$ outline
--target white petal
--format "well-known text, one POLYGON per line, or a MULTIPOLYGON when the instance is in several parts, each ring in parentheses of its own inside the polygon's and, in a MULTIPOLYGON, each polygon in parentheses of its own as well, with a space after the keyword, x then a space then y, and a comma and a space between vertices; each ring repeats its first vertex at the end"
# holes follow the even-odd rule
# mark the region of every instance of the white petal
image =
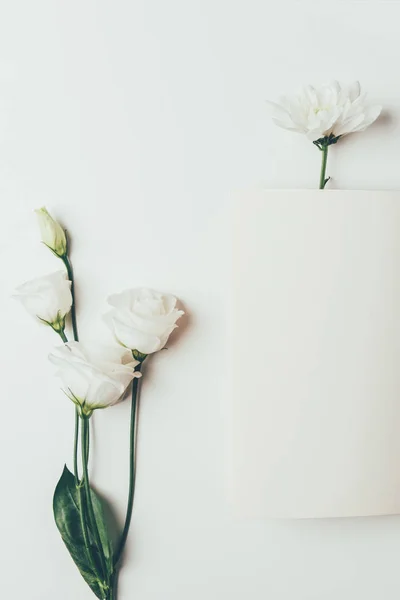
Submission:
POLYGON ((360 95, 361 90, 359 81, 355 81, 354 83, 350 84, 348 91, 349 98, 351 102, 354 102, 360 95))
POLYGON ((91 409, 102 408, 113 405, 120 399, 126 388, 122 383, 100 374, 99 376, 92 378, 86 398, 85 405, 91 409))
POLYGON ((114 317, 112 317, 113 321, 114 331, 115 336, 118 341, 125 346, 133 350, 137 350, 144 354, 149 354, 160 350, 162 346, 159 337, 151 334, 147 334, 125 324, 114 317))
POLYGON ((113 294, 107 298, 107 303, 119 309, 125 309, 129 310, 131 306, 132 301, 131 290, 125 290, 118 294, 113 294))
POLYGON ((123 321, 127 326, 131 326, 136 329, 144 333, 157 336, 158 337, 162 336, 165 331, 175 324, 176 321, 184 314, 183 311, 174 309, 172 312, 166 315, 156 316, 145 318, 132 313, 129 321, 123 321))
POLYGON ((266 103, 271 107, 278 118, 286 117, 290 117, 290 113, 289 112, 285 107, 278 104, 274 102, 267 100, 266 103))
POLYGON ((19 299, 30 314, 50 323, 55 322, 59 316, 64 317, 70 310, 72 303, 72 298, 70 288, 72 283, 66 279, 66 273, 63 271, 58 271, 42 277, 32 280, 18 287, 16 291, 17 293, 15 297, 19 299))
POLYGON ((162 299, 163 301, 165 314, 169 314, 170 313, 175 309, 177 301, 176 297, 170 294, 164 294, 162 299))
POLYGON ((165 313, 162 293, 145 288, 140 290, 140 292, 135 301, 132 307, 132 312, 138 316, 146 318, 151 318, 161 316, 165 313))
POLYGON ((342 136, 352 132, 356 131, 356 129, 360 124, 364 122, 364 115, 356 115, 335 127, 334 132, 335 136, 342 136))
POLYGON ((324 85, 317 89, 318 105, 318 106, 322 108, 326 107, 329 103, 331 99, 331 90, 329 86, 328 85, 324 85))
POLYGON ((318 99, 316 91, 314 87, 310 85, 308 85, 303 88, 302 100, 301 102, 305 110, 308 110, 309 107, 316 108, 318 107, 318 99))
POLYGON ((295 127, 304 128, 306 127, 307 120, 308 114, 308 109, 301 105, 301 104, 297 98, 295 98, 291 101, 290 108, 290 113, 291 119, 295 127))
POLYGON ((325 136, 324 131, 318 130, 311 130, 306 133, 308 139, 313 142, 325 136))
POLYGON ((327 92, 329 95, 329 104, 332 105, 336 106, 338 103, 341 93, 341 87, 337 80, 335 80, 331 82, 331 83, 327 88, 327 92))
POLYGON ((50 354, 49 359, 52 363, 59 367, 59 369, 56 374, 61 378, 63 384, 63 388, 66 394, 70 397, 72 396, 81 402, 83 402, 87 395, 91 380, 93 376, 93 372, 89 369, 85 369, 82 367, 68 364, 54 354, 50 354))
POLYGON ((131 358, 131 353, 127 350, 118 346, 111 346, 99 344, 80 343, 84 351, 85 357, 86 360, 97 367, 105 363, 109 363, 119 365, 126 359, 126 354, 131 358))
POLYGON ((168 331, 167 330, 164 334, 160 339, 160 349, 164 348, 168 341, 169 337, 173 330, 177 328, 177 325, 173 325, 168 331))
POLYGON ((361 131, 365 130, 368 126, 375 122, 381 113, 383 107, 379 106, 373 106, 366 109, 364 123, 356 129, 353 131, 361 131))

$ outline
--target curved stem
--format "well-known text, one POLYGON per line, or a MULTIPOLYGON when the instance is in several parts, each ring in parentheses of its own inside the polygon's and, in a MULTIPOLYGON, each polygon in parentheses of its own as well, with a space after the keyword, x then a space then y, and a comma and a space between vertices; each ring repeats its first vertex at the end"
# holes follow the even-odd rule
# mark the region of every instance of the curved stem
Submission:
POLYGON ((72 297, 71 316, 72 326, 74 338, 75 341, 79 341, 78 334, 76 314, 75 289, 73 271, 71 263, 70 263, 68 255, 65 255, 62 259, 67 271, 68 278, 71 282, 71 293, 72 297))
MULTIPOLYGON (((127 509, 125 521, 123 530, 119 544, 114 556, 114 567, 116 566, 120 559, 125 546, 131 521, 133 507, 136 473, 136 434, 137 426, 138 400, 139 378, 134 378, 132 385, 131 417, 130 424, 130 450, 129 485, 127 509)), ((140 371, 141 367, 140 363, 135 370, 140 371)))
POLYGON ((87 417, 82 417, 81 438, 81 447, 83 471, 83 478, 88 514, 95 543, 97 547, 99 555, 103 576, 105 579, 107 571, 104 558, 103 549, 95 517, 91 495, 88 471, 88 463, 87 459, 88 455, 88 431, 89 421, 87 417))
POLYGON ((323 145, 321 149, 322 154, 322 158, 321 169, 320 174, 319 189, 324 189, 327 182, 329 178, 326 178, 326 170, 327 164, 328 150, 329 146, 327 145, 323 145))

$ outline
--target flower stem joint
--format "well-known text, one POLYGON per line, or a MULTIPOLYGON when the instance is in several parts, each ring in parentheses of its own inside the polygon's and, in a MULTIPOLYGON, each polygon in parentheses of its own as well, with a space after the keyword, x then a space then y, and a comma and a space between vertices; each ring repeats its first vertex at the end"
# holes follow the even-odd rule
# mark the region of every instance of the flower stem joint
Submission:
POLYGON ((318 148, 322 153, 322 160, 320 176, 319 188, 323 190, 331 177, 326 177, 326 171, 328 151, 329 146, 337 143, 341 136, 340 135, 336 136, 332 132, 331 134, 321 137, 313 142, 318 148))
POLYGON ((134 349, 133 351, 132 349, 132 354, 133 358, 141 363, 143 363, 147 356, 147 354, 145 354, 139 351, 134 349))
POLYGON ((44 319, 39 316, 36 317, 42 322, 42 323, 51 327, 56 333, 60 334, 64 332, 65 328, 65 316, 66 315, 62 316, 59 310, 56 320, 55 320, 51 322, 44 319))
POLYGON ((61 334, 65 329, 65 316, 66 315, 62 316, 59 311, 56 322, 50 323, 50 325, 56 333, 61 334))
POLYGON ((313 141, 313 144, 317 146, 320 151, 322 151, 329 146, 337 143, 341 136, 335 136, 332 132, 329 136, 325 136, 320 138, 317 140, 313 141))
MULTIPOLYGON (((82 420, 89 419, 92 415, 96 407, 87 405, 86 401, 81 399, 74 395, 70 388, 67 393, 66 389, 64 391, 69 399, 76 405, 77 411, 79 416, 82 420)), ((97 407, 100 408, 102 407, 97 407)))

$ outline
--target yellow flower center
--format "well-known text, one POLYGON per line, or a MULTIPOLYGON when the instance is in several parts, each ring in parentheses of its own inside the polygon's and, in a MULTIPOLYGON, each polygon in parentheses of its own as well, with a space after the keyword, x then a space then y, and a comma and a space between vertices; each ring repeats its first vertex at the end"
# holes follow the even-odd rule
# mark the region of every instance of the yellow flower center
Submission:
POLYGON ((320 106, 322 107, 317 107, 313 109, 315 114, 317 114, 322 111, 329 111, 331 107, 329 106, 320 106))

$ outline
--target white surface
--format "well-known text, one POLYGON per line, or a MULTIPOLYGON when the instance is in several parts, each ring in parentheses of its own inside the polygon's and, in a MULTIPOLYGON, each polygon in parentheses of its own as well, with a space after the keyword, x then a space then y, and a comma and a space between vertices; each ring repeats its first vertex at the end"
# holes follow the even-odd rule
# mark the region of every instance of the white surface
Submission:
MULTIPOLYGON (((399 592, 400 517, 304 522, 233 521, 225 500, 223 403, 226 398, 226 343, 227 252, 226 213, 230 191, 252 187, 312 187, 317 184, 320 155, 304 138, 273 128, 264 102, 307 82, 360 79, 374 101, 384 103, 390 115, 366 132, 338 144, 332 152, 327 170, 340 188, 395 189, 400 187, 398 44, 399 2, 285 2, 270 4, 264 0, 76 1, 17 0, 0 4, 0 191, 3 207, 0 225, 2 366, 1 510, 2 595, 6 598, 41 600, 87 600, 91 598, 58 537, 51 516, 51 494, 72 443, 72 410, 58 389, 45 356, 55 341, 51 333, 40 329, 7 297, 16 283, 56 268, 55 259, 39 246, 31 209, 45 203, 72 230, 82 335, 105 340, 108 334, 99 317, 106 295, 130 285, 147 284, 177 293, 190 313, 190 322, 171 348, 154 359, 143 390, 136 504, 127 564, 121 575, 120 600, 236 600, 249 599, 295 600, 398 600, 399 592)), ((96 424, 94 479, 123 512, 126 488, 128 404, 100 414, 96 424)))
POLYGON ((400 312, 400 192, 291 190, 249 193, 238 201, 235 225, 233 266, 234 348, 241 347, 250 357, 249 368, 243 369, 243 355, 233 353, 234 497, 238 514, 244 516, 301 518, 362 516, 400 513, 399 431, 400 415, 400 312))

